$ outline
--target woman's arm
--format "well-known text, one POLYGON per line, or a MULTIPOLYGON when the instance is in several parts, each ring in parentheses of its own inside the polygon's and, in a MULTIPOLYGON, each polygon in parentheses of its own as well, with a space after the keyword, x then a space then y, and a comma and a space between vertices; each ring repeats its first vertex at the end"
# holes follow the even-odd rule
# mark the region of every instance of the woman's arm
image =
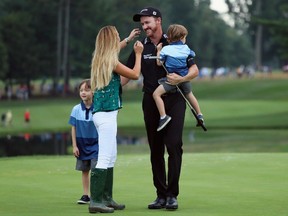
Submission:
POLYGON ((121 78, 121 85, 123 86, 127 84, 130 80, 130 79, 123 76, 119 77, 121 78))
POLYGON ((129 42, 133 40, 140 35, 141 30, 138 28, 136 28, 131 31, 129 36, 120 42, 120 45, 121 49, 127 46, 129 42))
MULTIPOLYGON (((115 69, 115 72, 124 77, 131 79, 136 80, 139 78, 141 70, 141 60, 143 48, 143 44, 139 41, 136 41, 134 45, 135 57, 135 63, 133 69, 131 69, 120 62, 117 65, 115 69)), ((122 80, 121 78, 121 82, 122 84, 122 80)))

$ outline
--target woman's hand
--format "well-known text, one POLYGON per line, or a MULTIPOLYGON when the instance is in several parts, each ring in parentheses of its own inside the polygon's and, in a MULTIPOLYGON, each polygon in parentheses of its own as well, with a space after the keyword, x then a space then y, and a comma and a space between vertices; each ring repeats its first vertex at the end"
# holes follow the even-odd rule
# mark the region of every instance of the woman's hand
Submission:
POLYGON ((127 38, 128 42, 132 41, 133 40, 140 35, 141 31, 139 28, 137 28, 133 29, 130 33, 130 34, 127 38))
POLYGON ((142 54, 144 48, 142 43, 140 41, 136 41, 134 44, 134 48, 133 46, 135 53, 136 54, 142 54))

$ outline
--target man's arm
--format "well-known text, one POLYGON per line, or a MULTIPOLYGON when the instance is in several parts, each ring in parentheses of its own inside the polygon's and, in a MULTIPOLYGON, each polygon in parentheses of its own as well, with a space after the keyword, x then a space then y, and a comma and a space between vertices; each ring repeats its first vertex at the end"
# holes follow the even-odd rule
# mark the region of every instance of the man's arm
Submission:
POLYGON ((188 73, 185 77, 184 75, 183 77, 175 73, 171 73, 167 75, 168 82, 172 84, 173 85, 178 85, 178 84, 183 82, 190 81, 196 77, 198 76, 199 72, 198 68, 196 64, 193 64, 193 65, 189 67, 188 73))

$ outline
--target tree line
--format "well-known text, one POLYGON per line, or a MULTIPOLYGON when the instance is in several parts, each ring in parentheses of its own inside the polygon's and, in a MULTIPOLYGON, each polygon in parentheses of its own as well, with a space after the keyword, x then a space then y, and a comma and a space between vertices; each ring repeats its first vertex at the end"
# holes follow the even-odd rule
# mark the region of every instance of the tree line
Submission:
MULTIPOLYGON (((161 10, 163 18, 163 27, 165 32, 169 24, 174 23, 184 24, 188 30, 187 44, 196 52, 196 59, 198 67, 236 67, 240 65, 255 64, 255 58, 258 64, 272 64, 278 66, 287 59, 287 3, 283 0, 270 1, 266 0, 249 1, 233 0, 226 0, 234 27, 223 21, 219 13, 210 9, 210 0, 180 0, 176 1, 168 0, 136 0, 132 2, 128 0, 48 0, 0 0, 0 78, 7 83, 25 83, 29 88, 31 80, 38 79, 52 78, 55 89, 60 80, 64 80, 64 84, 69 85, 70 77, 81 77, 86 78, 90 76, 90 64, 96 36, 100 28, 106 25, 116 25, 121 38, 127 37, 132 29, 136 27, 141 28, 140 24, 132 22, 132 16, 142 8, 146 6, 154 6, 161 10), (255 49, 258 49, 258 58, 255 54, 255 49), (261 2, 260 8, 257 2, 261 2), (259 62, 259 54, 262 58, 259 62), (262 30, 258 30, 260 25, 262 30)), ((121 52, 120 57, 124 63, 132 49, 132 44, 121 52)), ((144 32, 139 38, 145 37, 144 32)))

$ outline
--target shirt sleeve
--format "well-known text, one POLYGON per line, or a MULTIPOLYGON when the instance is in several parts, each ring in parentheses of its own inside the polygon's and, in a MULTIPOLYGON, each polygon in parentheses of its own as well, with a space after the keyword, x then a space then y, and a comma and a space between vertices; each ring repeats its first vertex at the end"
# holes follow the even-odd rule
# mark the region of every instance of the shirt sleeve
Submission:
POLYGON ((194 59, 196 55, 194 51, 192 50, 190 50, 190 54, 188 56, 186 60, 188 68, 195 64, 196 64, 194 59))
POLYGON ((159 56, 159 60, 163 62, 165 62, 166 58, 166 56, 164 52, 162 51, 164 50, 161 50, 159 56))
POLYGON ((75 107, 74 107, 71 112, 68 123, 69 124, 73 126, 76 126, 76 111, 75 107))

